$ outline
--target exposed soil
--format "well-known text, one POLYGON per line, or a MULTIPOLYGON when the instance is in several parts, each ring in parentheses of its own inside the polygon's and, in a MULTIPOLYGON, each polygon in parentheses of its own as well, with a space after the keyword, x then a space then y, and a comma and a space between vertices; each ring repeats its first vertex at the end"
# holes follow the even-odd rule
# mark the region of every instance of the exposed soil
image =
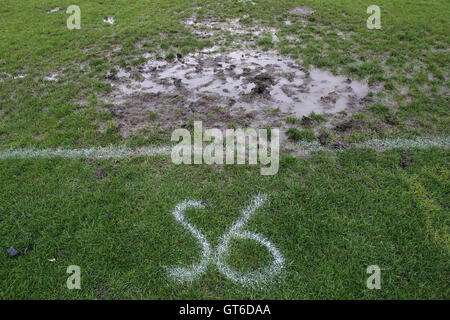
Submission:
POLYGON ((202 38, 209 38, 211 39, 218 38, 222 35, 229 34, 237 37, 234 38, 234 42, 238 43, 242 43, 244 40, 247 41, 258 38, 264 35, 271 35, 273 41, 277 42, 279 40, 277 34, 277 29, 263 26, 256 22, 251 25, 245 25, 240 22, 240 18, 222 20, 217 18, 218 19, 211 18, 201 21, 197 21, 195 17, 191 17, 183 22, 190 32, 202 38))
POLYGON ((363 124, 363 123, 361 120, 357 119, 351 119, 342 122, 337 125, 336 128, 338 131, 344 132, 350 130, 357 130, 361 128, 363 124))
POLYGON ((329 136, 326 132, 322 131, 321 131, 318 137, 318 139, 321 145, 326 145, 328 142, 329 136))
MULTIPOLYGON (((203 121, 203 127, 225 129, 236 127, 249 127, 260 128, 265 127, 280 128, 282 140, 288 126, 285 120, 288 115, 301 119, 300 124, 306 127, 317 127, 318 122, 309 114, 314 113, 324 115, 328 122, 320 124, 331 128, 331 120, 336 113, 345 110, 347 116, 362 110, 373 99, 368 96, 369 88, 367 84, 317 69, 305 69, 299 62, 278 54, 275 50, 262 52, 255 48, 255 40, 270 36, 275 44, 279 41, 277 29, 259 25, 256 20, 250 25, 242 23, 240 19, 219 19, 209 18, 198 22, 195 16, 181 22, 197 37, 211 39, 218 45, 184 57, 179 54, 171 62, 148 54, 143 57, 148 59, 145 65, 130 69, 121 69, 115 74, 110 73, 106 76, 115 89, 113 96, 108 97, 110 103, 108 107, 122 134, 126 136, 145 127, 157 127, 168 132, 176 128, 191 127, 193 121, 203 121), (223 45, 226 33, 234 36, 233 45, 226 44, 227 52, 221 52, 219 45, 223 45)), ((316 12, 307 6, 294 7, 289 13, 291 20, 303 20, 316 12)), ((343 132, 360 128, 359 122, 343 122, 336 129, 343 132)), ((316 133, 320 143, 327 144, 329 139, 327 134, 321 131, 316 133)))
POLYGON ((290 10, 289 13, 294 15, 303 16, 307 16, 315 13, 315 10, 309 7, 305 6, 299 6, 290 10))
POLYGON ((107 178, 108 174, 102 169, 100 168, 96 170, 95 175, 97 179, 103 180, 103 179, 107 178))
POLYGON ((406 151, 401 154, 400 165, 403 169, 407 168, 414 160, 412 156, 411 157, 408 151, 406 151))
POLYGON ((174 128, 195 120, 202 120, 206 125, 221 128, 228 128, 232 125, 261 127, 262 126, 283 127, 286 116, 291 115, 301 118, 313 112, 318 114, 331 115, 343 110, 350 114, 360 110, 365 105, 369 88, 367 84, 355 81, 317 69, 307 70, 295 61, 272 52, 261 53, 255 50, 246 49, 222 53, 201 52, 183 57, 179 56, 173 61, 169 62, 161 59, 150 58, 144 66, 133 70, 121 70, 116 74, 108 74, 108 78, 116 89, 109 108, 124 136, 156 121, 149 118, 150 111, 158 115, 156 122, 159 126, 174 128))

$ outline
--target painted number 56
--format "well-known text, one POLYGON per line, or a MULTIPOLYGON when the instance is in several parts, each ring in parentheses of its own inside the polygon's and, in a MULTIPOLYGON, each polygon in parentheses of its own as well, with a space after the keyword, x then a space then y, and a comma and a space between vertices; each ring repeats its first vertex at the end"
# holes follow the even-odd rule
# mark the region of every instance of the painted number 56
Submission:
POLYGON ((250 285, 258 283, 268 279, 279 272, 284 267, 284 259, 278 249, 268 240, 258 234, 247 231, 242 231, 242 229, 256 210, 264 204, 267 200, 267 195, 259 195, 253 199, 251 203, 242 213, 241 217, 234 223, 229 231, 221 237, 221 241, 215 252, 214 258, 211 258, 212 249, 206 238, 202 233, 186 220, 184 213, 187 208, 205 208, 199 201, 185 201, 176 206, 175 210, 172 212, 176 220, 196 238, 202 248, 202 258, 200 263, 186 268, 169 268, 169 274, 183 281, 190 280, 200 276, 206 272, 207 267, 210 262, 215 263, 221 273, 232 281, 237 282, 243 285, 250 285), (233 270, 226 264, 224 260, 230 248, 230 239, 245 239, 255 241, 266 247, 273 258, 272 264, 261 272, 250 272, 244 273, 233 270))

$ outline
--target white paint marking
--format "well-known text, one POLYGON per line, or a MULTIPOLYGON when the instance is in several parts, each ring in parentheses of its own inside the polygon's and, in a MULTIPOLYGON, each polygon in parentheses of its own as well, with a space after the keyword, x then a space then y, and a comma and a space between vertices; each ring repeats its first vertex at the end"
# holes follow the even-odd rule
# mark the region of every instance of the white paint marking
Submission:
POLYGON ((284 265, 284 259, 278 249, 268 240, 258 234, 247 231, 241 231, 244 226, 259 207, 261 207, 267 200, 267 195, 258 195, 252 202, 247 209, 243 211, 241 218, 233 225, 229 232, 222 237, 221 243, 217 249, 216 260, 217 267, 225 276, 235 282, 239 282, 243 285, 254 285, 267 280, 279 272, 280 272, 284 265), (240 273, 233 270, 224 263, 224 258, 225 258, 230 246, 230 240, 234 238, 239 239, 246 239, 255 241, 265 246, 274 259, 272 265, 261 272, 256 272, 240 273))
POLYGON ((433 147, 450 148, 450 137, 437 137, 435 138, 426 138, 406 139, 400 138, 380 140, 382 139, 373 139, 351 145, 347 148, 334 148, 326 146, 322 146, 318 141, 310 142, 300 142, 296 144, 300 152, 307 154, 311 152, 322 151, 339 152, 351 149, 374 149, 382 151, 389 150, 414 148, 421 149, 428 149, 433 147))
POLYGON ((246 231, 241 231, 244 226, 255 212, 260 207, 267 201, 267 195, 258 195, 252 202, 247 209, 242 212, 242 216, 234 223, 229 232, 222 237, 221 242, 216 252, 215 259, 211 261, 211 247, 204 235, 188 222, 186 220, 184 216, 184 212, 188 207, 201 208, 205 207, 198 201, 193 200, 189 201, 185 201, 178 205, 173 212, 175 219, 197 239, 202 249, 202 255, 200 264, 195 264, 188 268, 173 268, 169 269, 169 274, 177 278, 181 281, 191 281, 205 273, 208 265, 211 262, 216 263, 219 270, 222 274, 234 282, 238 282, 243 285, 254 285, 267 280, 272 277, 282 269, 284 265, 284 259, 278 249, 268 240, 258 234, 246 231), (230 247, 230 240, 234 238, 252 240, 265 246, 274 259, 272 265, 261 272, 256 272, 240 273, 233 270, 225 264, 224 259, 229 251, 230 247))
POLYGON ((22 79, 26 77, 28 75, 26 74, 20 74, 18 75, 13 77, 13 79, 22 79))
MULTIPOLYGON (((116 147, 97 147, 86 149, 45 149, 41 150, 31 149, 12 149, 0 151, 0 160, 13 159, 52 158, 65 158, 69 159, 80 158, 125 158, 141 156, 146 156, 151 157, 165 155, 170 155, 172 148, 169 146, 150 146, 137 149, 133 149, 122 146, 116 147)), ((400 138, 396 139, 388 139, 384 140, 374 139, 364 142, 351 145, 349 149, 368 149, 371 148, 379 150, 408 149, 408 148, 427 149, 433 147, 450 148, 450 137, 437 137, 432 139, 430 138, 404 139, 400 138)), ((337 149, 320 145, 318 142, 301 142, 297 144, 298 150, 306 154, 317 151, 321 151, 338 152, 348 150, 346 149, 337 149)))
POLYGON ((65 158, 70 159, 83 158, 87 158, 91 159, 96 158, 102 159, 103 158, 125 158, 137 156, 148 156, 150 157, 162 155, 170 155, 171 151, 170 147, 147 147, 134 150, 126 147, 108 147, 104 148, 76 149, 47 149, 43 150, 23 149, 12 149, 4 151, 0 151, 0 160, 13 159, 45 158, 65 158))
POLYGON ((184 212, 186 209, 191 207, 196 208, 205 208, 199 201, 184 201, 176 207, 173 213, 176 220, 185 228, 191 232, 193 236, 197 239, 200 244, 202 248, 202 256, 200 264, 195 264, 188 268, 173 268, 169 269, 169 275, 176 277, 181 281, 190 281, 206 272, 207 266, 210 259, 211 251, 210 246, 204 235, 197 229, 188 222, 184 216, 184 212))
POLYGON ((44 80, 51 81, 58 81, 58 74, 56 73, 52 73, 51 75, 47 76, 44 77, 44 80))
POLYGON ((102 20, 104 21, 102 22, 107 23, 113 25, 114 23, 114 18, 112 17, 108 17, 102 20))
POLYGON ((58 11, 61 9, 58 7, 56 7, 52 9, 47 11, 48 15, 50 13, 53 13, 58 11))

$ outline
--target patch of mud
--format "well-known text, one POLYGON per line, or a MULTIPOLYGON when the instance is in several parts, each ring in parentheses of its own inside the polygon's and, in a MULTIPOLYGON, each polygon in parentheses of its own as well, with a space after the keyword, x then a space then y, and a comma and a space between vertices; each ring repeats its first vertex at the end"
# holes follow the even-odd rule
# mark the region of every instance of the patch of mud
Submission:
POLYGON ((351 119, 342 122, 336 126, 336 129, 339 131, 344 132, 350 130, 356 130, 361 128, 363 124, 363 123, 361 120, 357 119, 351 119))
POLYGON ((108 174, 102 169, 100 168, 96 170, 95 174, 96 178, 102 180, 108 177, 108 174))
POLYGON ((258 38, 269 34, 274 42, 278 42, 277 29, 268 27, 264 27, 256 23, 255 25, 250 26, 242 24, 239 18, 222 20, 216 19, 212 19, 197 21, 195 17, 191 17, 183 22, 190 31, 192 33, 204 37, 213 37, 228 33, 235 36, 258 38))
POLYGON ((400 163, 399 163, 401 168, 402 167, 403 169, 407 168, 410 164, 414 162, 414 158, 410 155, 408 151, 406 151, 401 154, 400 163))
POLYGON ((315 10, 309 7, 305 6, 299 6, 290 10, 289 13, 293 15, 302 16, 306 16, 311 15, 315 13, 315 10))
POLYGON ((259 127, 267 125, 284 127, 284 120, 287 115, 293 115, 300 118, 313 112, 317 114, 333 114, 345 109, 350 114, 361 109, 369 89, 367 84, 316 69, 307 70, 293 60, 270 52, 261 53, 247 49, 221 53, 211 53, 201 52, 183 57, 179 56, 175 61, 170 62, 163 60, 151 59, 144 66, 134 70, 120 70, 117 74, 109 76, 115 89, 114 97, 111 101, 110 111, 124 134, 135 131, 152 122, 148 112, 155 112, 158 117, 156 121, 163 126, 172 126, 186 125, 188 121, 203 120, 208 127, 228 128, 233 124, 259 127))

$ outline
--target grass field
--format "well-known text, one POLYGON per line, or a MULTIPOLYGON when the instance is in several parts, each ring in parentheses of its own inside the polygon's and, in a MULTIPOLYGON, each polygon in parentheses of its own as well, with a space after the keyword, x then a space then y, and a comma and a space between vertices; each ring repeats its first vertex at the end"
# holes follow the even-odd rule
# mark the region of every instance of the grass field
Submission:
MULTIPOLYGON (((170 145, 170 132, 160 112, 150 112, 142 128, 125 132, 117 115, 111 112, 111 98, 117 89, 109 78, 123 68, 133 74, 150 59, 171 60, 213 47, 222 53, 245 45, 262 52, 273 52, 300 61, 305 68, 318 68, 371 85, 366 106, 350 114, 342 112, 326 117, 312 113, 313 126, 290 115, 281 125, 301 143, 290 145, 290 150, 315 141, 319 132, 327 132, 327 147, 301 155, 283 152, 278 175, 261 177, 259 167, 244 165, 174 165, 166 155, 103 159, 29 158, 17 159, 0 156, 0 299, 449 299, 450 250, 449 233, 449 51, 450 3, 446 0, 380 0, 382 30, 367 30, 367 8, 373 1, 357 0, 255 0, 251 1, 181 0, 72 1, 60 0, 26 2, 3 0, 0 5, 0 154, 16 150, 77 149, 99 147, 141 147, 170 145), (223 276, 214 263, 209 263, 205 274, 190 282, 180 283, 168 275, 169 267, 187 267, 200 262, 201 246, 174 218, 172 211, 181 201, 195 199, 203 202, 205 209, 189 209, 186 214, 191 223, 206 236, 213 250, 257 194, 267 194, 268 200, 243 227, 270 240, 284 256, 284 268, 269 281, 246 287, 223 276), (268 32, 253 37, 220 30, 209 37, 194 32, 183 21, 194 16, 198 26, 202 21, 238 19, 241 24, 276 30, 276 38, 268 32), (394 139, 440 139, 442 145, 425 149, 400 143, 393 148, 352 148, 353 144, 374 141, 407 141, 394 139), (68 30, 66 8, 74 3, 81 8, 81 30, 68 30), (68 290, 66 268, 73 264, 81 267, 81 290, 68 290), (381 290, 368 290, 366 267, 377 264, 381 269, 381 290), (315 9, 315 13, 300 18, 288 12, 299 5, 315 9), (348 130, 336 130, 343 121, 359 124, 348 130), (24 253, 12 258, 5 250, 12 246, 24 253), (112 15, 115 21, 111 26, 101 20, 112 15), (332 142, 345 147, 334 152, 332 142), (46 13, 57 6, 60 11, 46 13)), ((266 248, 252 241, 234 240, 226 261, 233 269, 245 272, 269 266, 272 258, 266 248)), ((183 126, 190 128, 192 118, 180 118, 183 126)))

